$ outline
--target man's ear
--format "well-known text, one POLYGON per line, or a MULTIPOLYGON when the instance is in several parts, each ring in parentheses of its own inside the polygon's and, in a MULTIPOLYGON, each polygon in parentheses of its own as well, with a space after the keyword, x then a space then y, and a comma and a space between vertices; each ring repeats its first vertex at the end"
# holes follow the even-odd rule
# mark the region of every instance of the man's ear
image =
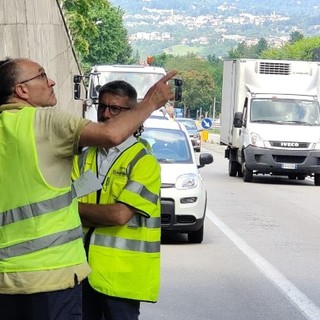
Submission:
POLYGON ((28 89, 24 84, 17 84, 15 88, 15 92, 17 96, 18 97, 24 100, 28 99, 29 98, 29 94, 28 89))

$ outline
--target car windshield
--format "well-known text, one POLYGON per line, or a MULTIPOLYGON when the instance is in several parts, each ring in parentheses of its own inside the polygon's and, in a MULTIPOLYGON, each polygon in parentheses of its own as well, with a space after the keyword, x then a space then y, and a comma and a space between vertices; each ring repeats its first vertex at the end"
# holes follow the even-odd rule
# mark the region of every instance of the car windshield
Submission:
POLYGON ((188 138, 183 131, 179 130, 166 129, 160 128, 144 128, 141 138, 148 142, 152 150, 152 152, 158 160, 159 162, 168 163, 191 163, 193 162, 189 145, 188 138))
POLYGON ((181 123, 185 126, 188 131, 194 131, 198 130, 197 126, 194 120, 190 119, 191 120, 186 119, 182 119, 176 118, 176 120, 180 123, 181 123))

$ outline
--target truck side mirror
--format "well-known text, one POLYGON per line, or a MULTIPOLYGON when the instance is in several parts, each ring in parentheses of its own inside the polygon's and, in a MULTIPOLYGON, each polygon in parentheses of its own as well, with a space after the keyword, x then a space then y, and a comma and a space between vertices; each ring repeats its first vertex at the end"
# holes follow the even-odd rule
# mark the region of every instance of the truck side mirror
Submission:
POLYGON ((177 102, 181 102, 182 98, 182 80, 180 79, 174 79, 175 85, 175 101, 177 102))
POLYGON ((241 128, 243 124, 243 113, 241 112, 236 112, 234 116, 233 125, 236 128, 241 128))
POLYGON ((73 81, 74 83, 74 98, 75 100, 79 100, 80 98, 81 92, 81 88, 80 84, 82 79, 82 76, 78 75, 74 75, 73 81))

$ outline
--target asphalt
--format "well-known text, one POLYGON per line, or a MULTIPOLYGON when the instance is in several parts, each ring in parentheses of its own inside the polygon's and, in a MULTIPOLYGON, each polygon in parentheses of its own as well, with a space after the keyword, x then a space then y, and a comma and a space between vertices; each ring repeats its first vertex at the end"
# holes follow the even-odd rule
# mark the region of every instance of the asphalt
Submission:
POLYGON ((226 146, 222 145, 220 145, 220 135, 216 134, 209 134, 207 140, 202 140, 202 147, 209 150, 223 154, 226 148, 226 146))

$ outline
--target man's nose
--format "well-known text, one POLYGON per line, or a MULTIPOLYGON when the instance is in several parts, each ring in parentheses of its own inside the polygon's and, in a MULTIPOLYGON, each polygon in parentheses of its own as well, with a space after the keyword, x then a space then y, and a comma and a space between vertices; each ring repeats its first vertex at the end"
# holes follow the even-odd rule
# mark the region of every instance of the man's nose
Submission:
POLYGON ((48 79, 48 84, 51 88, 51 86, 55 86, 56 84, 56 82, 49 78, 48 79))

